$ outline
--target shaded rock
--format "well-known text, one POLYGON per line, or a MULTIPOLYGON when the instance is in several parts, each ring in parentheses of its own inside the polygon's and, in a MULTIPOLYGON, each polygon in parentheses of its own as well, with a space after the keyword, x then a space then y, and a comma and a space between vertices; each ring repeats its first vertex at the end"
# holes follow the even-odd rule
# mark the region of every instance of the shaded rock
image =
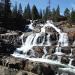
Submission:
POLYGON ((7 31, 8 30, 2 27, 0 27, 0 34, 6 33, 7 31))
POLYGON ((75 48, 73 48, 72 53, 73 56, 75 56, 75 48))
POLYGON ((69 64, 69 60, 70 61, 68 57, 64 56, 62 56, 61 61, 61 63, 65 64, 69 64))
POLYGON ((0 40, 0 53, 11 54, 17 49, 12 45, 4 42, 5 41, 0 40))
POLYGON ((73 60, 72 61, 71 65, 75 66, 75 59, 73 60))
POLYGON ((70 54, 71 52, 71 48, 69 47, 64 47, 61 49, 61 53, 62 52, 66 54, 70 54))
POLYGON ((43 75, 55 75, 55 71, 53 70, 52 69, 50 66, 45 66, 43 65, 42 67, 42 71, 43 75))

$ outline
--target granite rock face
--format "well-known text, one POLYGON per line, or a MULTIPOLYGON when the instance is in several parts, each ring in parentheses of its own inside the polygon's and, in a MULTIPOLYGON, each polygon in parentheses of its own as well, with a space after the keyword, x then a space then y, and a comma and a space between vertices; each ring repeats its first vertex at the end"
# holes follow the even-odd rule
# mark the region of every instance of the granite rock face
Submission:
POLYGON ((0 34, 0 53, 10 53, 8 54, 12 53, 13 53, 13 52, 16 48, 21 46, 22 44, 21 38, 20 40, 19 38, 22 33, 20 32, 6 32, 8 33, 0 34))

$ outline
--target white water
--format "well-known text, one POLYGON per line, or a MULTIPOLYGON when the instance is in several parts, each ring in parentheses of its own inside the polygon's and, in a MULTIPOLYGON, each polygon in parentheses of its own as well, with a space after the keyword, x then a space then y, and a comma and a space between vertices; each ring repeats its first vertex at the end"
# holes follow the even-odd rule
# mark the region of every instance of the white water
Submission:
POLYGON ((28 36, 25 43, 19 48, 17 48, 17 50, 22 51, 25 53, 29 52, 27 51, 31 49, 32 49, 33 45, 31 43, 34 37, 32 33, 31 35, 28 36))
POLYGON ((62 47, 67 46, 68 46, 68 37, 67 33, 62 33, 61 31, 59 38, 58 45, 59 43, 62 47))
POLYGON ((28 25, 30 29, 34 30, 34 27, 31 25, 33 25, 32 21, 31 24, 28 25))
MULTIPOLYGON (((41 32, 39 33, 34 33, 28 36, 26 40, 26 42, 21 41, 23 42, 23 45, 19 48, 16 49, 19 51, 23 51, 24 54, 20 54, 16 52, 15 52, 11 55, 18 58, 27 59, 28 59, 35 62, 36 61, 41 62, 45 62, 46 63, 56 65, 54 64, 66 67, 71 67, 69 68, 73 67, 71 66, 72 67, 68 66, 65 65, 60 63, 61 58, 62 57, 60 56, 65 54, 61 52, 61 47, 68 46, 68 38, 67 33, 62 32, 61 30, 56 27, 48 21, 47 22, 47 23, 43 25, 42 29, 41 27, 41 32), (54 54, 58 56, 59 60, 58 61, 54 61, 47 59, 46 54, 47 56, 48 51, 47 53, 46 46, 51 46, 51 43, 49 39, 50 35, 48 32, 47 39, 47 43, 46 44, 42 44, 44 43, 45 35, 43 40, 42 43, 38 44, 36 42, 38 37, 44 34, 45 34, 45 27, 51 27, 55 29, 59 34, 59 39, 57 45, 56 52, 54 54), (37 58, 28 58, 32 56, 36 57, 35 55, 35 53, 33 49, 34 46, 44 46, 43 51, 44 53, 42 57, 40 58, 37 57, 37 58), (31 50, 31 55, 28 56, 26 53, 30 50, 31 50)), ((31 23, 29 27, 32 29, 33 29, 33 27, 31 23)), ((23 39, 23 35, 24 36, 23 34, 21 38, 23 39)), ((70 62, 69 65, 71 64, 70 62)), ((48 56, 50 56, 49 54, 48 56)))
MULTIPOLYGON (((50 33, 48 33, 47 38, 47 40, 45 44, 44 45, 45 39, 45 27, 51 27, 55 29, 59 34, 59 38, 56 50, 55 54, 57 55, 61 55, 62 54, 61 51, 61 47, 68 46, 68 38, 67 33, 65 33, 61 32, 61 30, 57 28, 57 27, 50 23, 50 21, 47 21, 47 24, 46 22, 43 26, 42 24, 43 28, 42 26, 41 31, 40 33, 34 33, 30 35, 27 37, 25 42, 23 42, 23 38, 24 34, 21 36, 22 42, 22 46, 19 48, 17 48, 18 51, 22 51, 25 55, 29 50, 34 50, 32 48, 35 46, 51 46, 51 43, 49 39, 50 35, 50 33), (38 44, 37 43, 37 38, 41 36, 42 35, 44 35, 44 39, 43 37, 42 41, 43 39, 42 43, 38 44), (60 47, 59 48, 59 46, 60 46, 60 47)), ((33 28, 33 23, 31 23, 30 25, 29 23, 29 28, 33 29, 34 27, 33 28)), ((45 54, 41 57, 45 57, 43 56, 47 54, 47 53, 45 49, 43 49, 44 53, 45 54)), ((34 53, 33 52, 33 54, 34 54, 34 53)))

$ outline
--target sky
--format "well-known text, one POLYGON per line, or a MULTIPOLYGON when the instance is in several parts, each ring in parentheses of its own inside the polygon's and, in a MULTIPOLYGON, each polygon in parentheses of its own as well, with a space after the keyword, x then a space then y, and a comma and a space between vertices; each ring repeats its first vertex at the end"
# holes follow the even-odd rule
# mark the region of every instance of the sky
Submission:
MULTIPOLYGON (((31 9, 33 5, 37 5, 35 6, 39 9, 38 10, 42 9, 42 10, 46 8, 48 5, 49 0, 11 0, 12 6, 12 8, 15 4, 16 2, 18 6, 20 2, 22 5, 23 11, 25 7, 29 2, 31 9)), ((75 0, 50 0, 50 4, 51 3, 50 5, 51 9, 56 8, 57 8, 58 4, 60 7, 60 13, 63 14, 63 13, 65 9, 65 8, 69 8, 71 11, 72 8, 75 9, 75 0)))

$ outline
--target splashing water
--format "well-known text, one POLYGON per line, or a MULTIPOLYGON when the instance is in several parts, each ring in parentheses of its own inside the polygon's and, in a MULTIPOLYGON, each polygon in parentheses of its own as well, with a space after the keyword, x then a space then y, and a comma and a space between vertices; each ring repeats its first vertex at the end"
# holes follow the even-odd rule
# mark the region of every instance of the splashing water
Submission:
MULTIPOLYGON (((30 35, 27 37, 25 42, 22 41, 22 45, 19 49, 18 47, 17 50, 11 55, 18 58, 27 59, 35 62, 36 61, 41 62, 45 62, 46 63, 55 65, 55 64, 60 66, 68 68, 68 67, 72 68, 70 67, 74 68, 75 70, 75 67, 73 67, 71 66, 71 62, 70 61, 69 66, 67 66, 63 64, 62 64, 59 62, 58 61, 54 61, 47 59, 46 54, 47 56, 48 51, 47 53, 46 46, 51 46, 51 41, 49 40, 50 36, 50 33, 48 33, 47 38, 47 40, 45 44, 44 43, 45 41, 45 36, 44 37, 44 38, 42 38, 43 41, 41 43, 37 44, 37 39, 43 35, 45 35, 45 26, 46 27, 51 27, 55 29, 59 34, 59 39, 57 45, 56 50, 54 54, 59 56, 59 57, 58 56, 59 60, 60 61, 61 57, 60 56, 63 55, 63 53, 61 51, 61 47, 69 46, 68 45, 68 38, 67 33, 65 33, 63 32, 51 23, 49 22, 51 21, 47 21, 47 23, 45 23, 41 29, 41 32, 37 33, 34 33, 30 35), (44 53, 42 57, 40 58, 37 57, 37 58, 30 58, 32 57, 36 57, 35 55, 35 51, 33 49, 34 46, 43 46, 44 47, 43 50, 44 53), (17 51, 21 51, 24 53, 22 54, 18 53, 17 51), (30 55, 27 55, 27 51, 28 53, 30 50, 30 55)), ((30 28, 34 30, 34 27, 32 26, 32 22, 29 26, 30 28)), ((24 33, 21 37, 22 40, 24 35, 24 33)))
MULTIPOLYGON (((32 48, 35 46, 51 46, 51 43, 49 39, 50 35, 50 34, 49 32, 46 38, 48 39, 45 41, 45 27, 51 27, 55 29, 59 34, 59 38, 56 50, 57 54, 59 53, 60 54, 59 52, 61 52, 61 47, 68 46, 68 38, 67 33, 60 32, 62 31, 56 27, 52 24, 51 25, 50 21, 47 21, 47 23, 45 23, 41 29, 41 32, 39 33, 34 33, 30 35, 27 37, 25 42, 23 42, 23 38, 24 34, 21 36, 22 42, 22 46, 19 48, 17 48, 17 51, 21 51, 25 54, 28 54, 26 53, 30 50, 34 50, 32 48), (44 33, 44 38, 42 38, 43 41, 41 43, 37 44, 37 39, 41 36, 43 35, 44 33), (61 46, 60 48, 58 47, 61 46), (44 42, 45 42, 45 43, 44 44, 44 42)), ((29 23, 29 28, 34 29, 33 24, 32 22, 30 25, 29 23)), ((47 55, 45 48, 43 50, 45 55, 46 53, 47 55)))
POLYGON ((29 52, 27 51, 31 49, 32 49, 33 45, 31 43, 34 37, 32 33, 31 35, 28 36, 25 43, 19 48, 17 48, 17 50, 22 51, 25 53, 29 52))

